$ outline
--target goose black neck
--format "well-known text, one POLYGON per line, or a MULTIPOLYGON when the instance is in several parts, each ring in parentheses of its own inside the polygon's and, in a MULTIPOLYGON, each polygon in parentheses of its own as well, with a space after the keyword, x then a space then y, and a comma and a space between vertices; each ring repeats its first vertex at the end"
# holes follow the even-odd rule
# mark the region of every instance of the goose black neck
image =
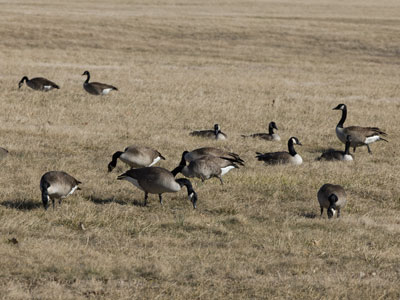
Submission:
POLYGON ((342 110, 342 115, 340 120, 338 124, 337 123, 337 127, 343 128, 343 126, 347 116, 347 108, 345 105, 344 108, 342 110))
POLYGON ((289 153, 291 156, 294 156, 298 153, 295 150, 293 142, 293 139, 289 139, 288 143, 288 147, 289 153))
POLYGON ((345 150, 344 154, 347 155, 351 154, 350 153, 350 141, 347 140, 345 146, 345 150))
POLYGON ((192 193, 194 193, 193 187, 191 183, 188 179, 184 178, 178 178, 180 179, 176 179, 176 181, 182 188, 182 186, 186 186, 189 197, 192 193))
POLYGON ((114 153, 112 157, 112 161, 108 164, 108 171, 110 172, 115 168, 117 163, 117 159, 120 157, 123 152, 119 151, 118 151, 114 153))
POLYGON ((20 80, 22 81, 20 82, 29 81, 28 77, 26 76, 25 76, 20 80))
POLYGON ((274 134, 272 125, 270 122, 269 126, 268 131, 269 129, 269 135, 273 135, 274 134))
POLYGON ((90 73, 88 72, 85 74, 87 75, 87 79, 86 79, 85 83, 89 83, 90 77, 90 73))

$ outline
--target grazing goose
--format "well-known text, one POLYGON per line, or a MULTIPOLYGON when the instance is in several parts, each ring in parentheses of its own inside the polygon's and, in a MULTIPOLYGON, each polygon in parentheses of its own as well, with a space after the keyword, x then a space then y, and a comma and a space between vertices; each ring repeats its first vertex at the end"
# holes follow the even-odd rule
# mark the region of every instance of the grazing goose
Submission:
POLYGON ((346 195, 345 191, 343 187, 339 185, 328 184, 324 184, 319 190, 317 194, 318 201, 320 205, 321 213, 322 217, 324 207, 327 211, 328 218, 331 218, 337 212, 337 217, 340 218, 340 211, 346 204, 346 195))
POLYGON ((380 136, 381 135, 386 136, 387 134, 376 127, 362 127, 358 126, 342 127, 345 121, 347 116, 347 108, 345 104, 340 104, 332 110, 342 110, 342 115, 340 120, 336 127, 336 134, 339 139, 342 143, 346 143, 346 138, 349 134, 351 137, 351 148, 352 146, 355 153, 356 147, 363 146, 367 146, 369 154, 373 154, 372 153, 368 144, 381 140, 389 142, 380 136))
POLYGON ((162 159, 165 160, 165 159, 158 151, 148 147, 131 145, 125 148, 124 152, 118 151, 114 153, 112 157, 112 161, 108 165, 108 171, 110 172, 116 167, 118 157, 122 161, 127 164, 132 168, 148 167, 152 166, 162 159))
POLYGON ((0 161, 4 159, 8 154, 9 153, 7 149, 0 147, 0 161))
POLYGON ((212 138, 218 140, 225 140, 227 139, 227 135, 221 131, 219 124, 215 124, 214 126, 214 130, 206 130, 194 131, 189 134, 192 136, 197 136, 207 138, 212 138))
POLYGON ((205 156, 212 156, 228 158, 232 159, 233 162, 239 164, 243 166, 245 161, 241 159, 238 154, 231 152, 226 151, 218 148, 208 147, 202 147, 204 148, 199 148, 185 154, 185 160, 188 162, 198 159, 205 156))
POLYGON ((326 160, 331 161, 335 160, 346 161, 353 161, 353 156, 349 153, 350 149, 351 137, 349 134, 346 138, 345 151, 338 151, 334 150, 323 153, 319 159, 320 160, 326 160))
POLYGON ((55 204, 55 199, 58 199, 59 205, 61 205, 61 200, 72 194, 75 190, 80 188, 78 186, 81 182, 77 180, 73 177, 65 172, 61 171, 50 171, 43 175, 40 181, 40 187, 42 194, 42 201, 45 209, 47 210, 49 201, 50 199, 54 210, 55 204))
POLYGON ((27 86, 35 90, 45 91, 45 92, 49 91, 53 89, 59 89, 59 86, 53 82, 44 78, 40 77, 33 78, 29 80, 27 76, 24 76, 20 81, 17 88, 21 88, 24 82, 26 82, 27 86))
POLYGON ((158 167, 143 167, 145 168, 131 169, 117 177, 118 180, 126 180, 145 192, 144 205, 147 206, 148 193, 153 194, 158 194, 161 205, 162 203, 162 194, 168 192, 176 192, 180 191, 183 186, 186 186, 189 198, 192 203, 194 210, 196 207, 197 199, 197 195, 192 186, 191 182, 187 179, 183 178, 175 179, 176 172, 172 173, 164 168, 158 167))
POLYGON ((105 95, 112 91, 113 90, 118 90, 117 88, 111 85, 95 82, 91 82, 89 83, 90 78, 90 74, 89 71, 85 71, 82 75, 82 76, 86 75, 88 77, 87 78, 83 85, 84 89, 89 93, 95 95, 105 95))
POLYGON ((302 164, 303 161, 300 155, 296 153, 295 148, 294 150, 294 145, 302 145, 296 137, 291 137, 288 141, 288 148, 289 152, 278 152, 264 153, 264 154, 257 152, 257 156, 256 157, 259 161, 263 161, 268 164, 285 164, 289 163, 291 164, 298 165, 302 164))
POLYGON ((222 176, 231 170, 235 168, 239 168, 235 163, 233 159, 229 158, 210 156, 211 155, 201 157, 201 158, 191 161, 187 167, 186 162, 185 155, 189 152, 185 150, 182 154, 182 158, 179 166, 174 169, 171 173, 176 173, 180 172, 186 177, 192 178, 197 177, 203 181, 209 179, 213 177, 219 178, 222 185, 223 183, 222 176))
POLYGON ((278 130, 278 129, 275 122, 274 123, 273 121, 269 123, 268 130, 269 130, 268 133, 257 133, 249 135, 242 135, 242 137, 246 137, 259 138, 264 139, 270 141, 280 141, 281 139, 279 135, 273 131, 274 129, 278 130))

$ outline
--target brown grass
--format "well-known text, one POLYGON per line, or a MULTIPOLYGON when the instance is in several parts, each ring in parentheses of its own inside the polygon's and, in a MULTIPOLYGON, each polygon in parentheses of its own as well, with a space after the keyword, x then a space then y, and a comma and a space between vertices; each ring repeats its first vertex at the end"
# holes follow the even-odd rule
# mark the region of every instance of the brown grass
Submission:
POLYGON ((34 0, 0 2, 0 145, 11 152, 1 164, 0 217, 0 299, 253 299, 257 298, 280 299, 396 299, 400 297, 399 279, 400 207, 399 184, 399 50, 400 3, 394 0, 378 1, 211 1, 67 1, 34 0), (167 159, 158 165, 171 169, 178 164, 182 151, 208 145, 221 147, 239 153, 247 162, 246 166, 225 176, 224 187, 215 179, 202 183, 196 180, 194 185, 199 197, 198 209, 194 211, 184 192, 164 195, 164 206, 160 206, 156 196, 151 195, 149 207, 140 207, 144 194, 128 183, 116 181, 116 176, 126 168, 121 164, 113 173, 107 174, 107 164, 114 152, 134 143, 151 146, 159 150, 167 159), (357 150, 353 164, 315 162, 324 148, 343 148, 333 131, 341 115, 331 108, 345 102, 349 110, 347 125, 379 126, 389 133, 390 143, 372 144, 372 157, 363 147, 357 150), (84 182, 82 189, 66 199, 60 209, 44 211, 41 205, 39 182, 41 175, 48 170, 64 170, 84 182), (317 189, 325 182, 342 184, 348 192, 348 204, 339 220, 318 219, 317 189), (299 167, 265 166, 255 160, 255 152, 284 150, 289 136, 297 136, 304 146, 298 149, 305 162, 299 167), (93 80, 115 85, 121 90, 105 97, 90 96, 82 88, 82 71, 91 70, 93 80), (46 93, 36 92, 25 86, 19 91, 16 85, 23 75, 47 77, 60 85, 62 89, 46 93), (210 142, 188 136, 191 130, 209 128, 217 121, 230 138, 225 142, 210 142), (241 134, 264 131, 271 120, 276 121, 283 142, 273 143, 240 138, 241 134))

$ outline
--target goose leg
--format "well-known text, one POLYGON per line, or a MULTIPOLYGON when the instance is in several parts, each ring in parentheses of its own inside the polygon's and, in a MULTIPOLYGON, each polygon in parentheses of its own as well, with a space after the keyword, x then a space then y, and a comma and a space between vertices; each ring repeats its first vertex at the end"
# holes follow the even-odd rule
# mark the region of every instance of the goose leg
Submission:
POLYGON ((159 194, 159 200, 161 205, 163 205, 162 200, 162 194, 159 194))
POLYGON ((357 152, 356 151, 356 147, 354 145, 353 149, 353 153, 357 152))
POLYGON ((337 208, 337 218, 341 217, 340 216, 340 208, 337 208))
POLYGON ((323 213, 323 207, 321 205, 320 210, 321 212, 320 217, 322 217, 323 213))
POLYGON ((222 176, 218 176, 219 179, 221 183, 222 186, 223 184, 222 176))
POLYGON ((148 193, 146 192, 145 191, 144 205, 145 206, 147 206, 148 193))
POLYGON ((368 153, 371 154, 372 154, 372 150, 371 152, 370 148, 368 144, 366 145, 368 149, 368 153))
POLYGON ((55 208, 55 201, 52 197, 51 201, 52 199, 52 205, 54 211, 55 208))

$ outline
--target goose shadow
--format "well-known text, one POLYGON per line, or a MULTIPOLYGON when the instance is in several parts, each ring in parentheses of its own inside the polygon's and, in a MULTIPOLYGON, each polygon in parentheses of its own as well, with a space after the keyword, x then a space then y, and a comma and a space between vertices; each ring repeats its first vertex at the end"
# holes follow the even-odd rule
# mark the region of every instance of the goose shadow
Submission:
POLYGON ((131 204, 135 206, 139 206, 143 207, 144 205, 145 204, 141 201, 135 200, 131 201, 133 200, 118 199, 113 197, 105 197, 91 196, 87 196, 86 199, 91 202, 98 205, 102 205, 110 203, 115 203, 121 205, 127 205, 131 204))
POLYGON ((18 199, 14 200, 6 200, 1 202, 0 205, 5 206, 3 207, 15 209, 23 211, 28 211, 38 209, 42 207, 44 207, 43 206, 42 202, 38 201, 28 200, 23 200, 18 199))
POLYGON ((299 216, 304 218, 311 219, 315 219, 317 216, 317 214, 313 212, 303 212, 299 214, 299 216))

